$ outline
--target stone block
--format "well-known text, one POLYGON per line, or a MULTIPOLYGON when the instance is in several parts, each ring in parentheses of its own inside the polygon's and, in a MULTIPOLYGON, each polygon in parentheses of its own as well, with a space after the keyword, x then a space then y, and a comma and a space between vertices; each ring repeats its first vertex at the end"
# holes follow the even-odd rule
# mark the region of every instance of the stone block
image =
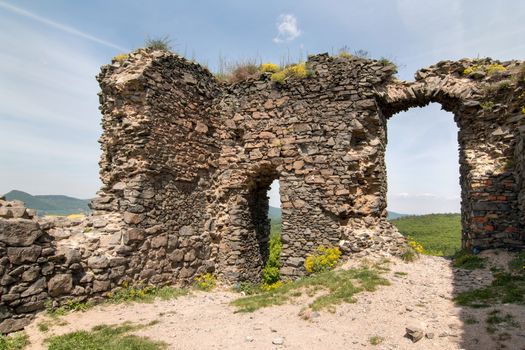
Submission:
POLYGON ((7 250, 7 256, 10 262, 15 265, 24 263, 28 263, 36 262, 41 253, 42 249, 40 246, 35 245, 27 247, 9 247, 7 250))
POLYGON ((64 295, 70 293, 73 287, 73 282, 71 274, 57 274, 50 279, 47 284, 48 290, 50 295, 54 297, 61 295, 64 295))

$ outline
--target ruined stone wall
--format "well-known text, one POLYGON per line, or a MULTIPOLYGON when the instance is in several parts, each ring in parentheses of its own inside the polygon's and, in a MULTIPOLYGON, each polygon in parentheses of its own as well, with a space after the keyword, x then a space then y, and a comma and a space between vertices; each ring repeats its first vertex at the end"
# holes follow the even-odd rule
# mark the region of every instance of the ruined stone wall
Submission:
POLYGON ((386 219, 386 188, 384 160, 386 121, 377 110, 372 87, 388 79, 394 71, 394 67, 360 60, 336 59, 321 54, 307 62, 312 77, 291 79, 286 84, 276 85, 266 76, 227 87, 218 109, 224 121, 220 128, 222 146, 217 179, 214 184, 221 196, 212 198, 210 205, 210 216, 216 218, 229 213, 229 217, 216 226, 214 234, 222 236, 218 271, 228 275, 229 279, 257 279, 264 262, 268 236, 266 191, 273 180, 279 179, 282 205, 283 275, 295 276, 302 273, 304 258, 321 244, 338 246, 342 240, 348 239, 347 250, 354 252, 374 243, 372 237, 396 235, 386 219), (366 226, 370 234, 358 242, 354 231, 357 226, 366 226), (255 206, 251 204, 255 199, 264 202, 255 206), (361 222, 365 217, 371 220, 366 224, 361 222))
POLYGON ((159 52, 149 55, 138 52, 123 63, 118 62, 104 67, 99 77, 102 89, 101 100, 104 133, 101 139, 103 154, 101 162, 101 177, 104 184, 103 190, 92 205, 98 211, 110 210, 122 213, 125 230, 120 250, 124 250, 129 259, 127 274, 135 279, 155 283, 185 279, 211 268, 210 255, 210 238, 202 234, 205 216, 206 189, 210 187, 209 181, 217 165, 219 147, 214 125, 218 124, 210 112, 211 103, 218 92, 216 80, 208 71, 193 63, 180 59, 174 55, 159 52))
POLYGON ((522 223, 523 213, 519 208, 523 200, 518 200, 518 168, 520 153, 516 148, 516 142, 519 138, 519 124, 523 122, 524 116, 521 110, 524 100, 523 63, 515 61, 501 62, 486 59, 478 60, 444 61, 416 73, 416 81, 412 83, 394 81, 378 89, 382 108, 387 117, 414 106, 423 106, 431 102, 438 102, 447 110, 453 113, 459 129, 458 137, 460 161, 461 207, 463 232, 462 237, 463 247, 476 247, 480 249, 509 246, 519 247, 523 245, 524 236, 522 223), (468 75, 468 67, 474 67, 468 75))
POLYGON ((123 275, 124 259, 116 256, 108 258, 104 255, 100 255, 97 251, 107 236, 103 234, 94 234, 93 226, 97 226, 97 221, 90 218, 83 220, 70 220, 66 218, 37 219, 32 211, 25 208, 22 203, 17 201, 9 202, 0 197, 0 334, 7 333, 21 329, 29 323, 34 313, 43 309, 47 303, 57 306, 71 299, 82 301, 88 299, 100 298, 101 294, 124 280, 131 281, 129 277, 123 275))
POLYGON ((273 180, 279 180, 282 206, 282 236, 281 275, 293 277, 304 274, 303 260, 320 245, 338 245, 346 255, 365 255, 372 252, 398 254, 405 250, 405 240, 386 219, 387 176, 384 161, 387 144, 387 121, 399 111, 436 101, 453 114, 459 130, 463 247, 489 248, 494 247, 522 248, 525 236, 525 123, 522 108, 525 104, 524 63, 486 60, 445 61, 417 72, 414 83, 396 80, 394 66, 389 63, 352 57, 331 57, 325 54, 310 57, 306 65, 310 75, 305 78, 291 77, 282 83, 272 82, 268 73, 234 84, 219 83, 206 69, 169 52, 137 50, 124 59, 103 67, 100 75, 102 124, 100 173, 103 185, 92 202, 93 214, 81 222, 62 219, 37 221, 20 203, 0 202, 0 334, 23 328, 35 312, 43 309, 46 299, 58 306, 71 299, 97 299, 126 281, 156 284, 188 283, 200 273, 211 272, 226 282, 257 281, 268 256, 269 221, 267 191, 273 180))

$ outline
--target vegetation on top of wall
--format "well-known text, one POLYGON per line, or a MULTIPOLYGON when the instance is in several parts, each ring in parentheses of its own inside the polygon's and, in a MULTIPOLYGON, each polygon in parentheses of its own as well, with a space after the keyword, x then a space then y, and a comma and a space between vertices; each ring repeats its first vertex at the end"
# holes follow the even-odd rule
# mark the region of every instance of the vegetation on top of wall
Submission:
POLYGON ((476 63, 468 67, 463 70, 463 75, 469 75, 475 72, 482 72, 491 75, 498 73, 505 72, 507 69, 503 66, 500 64, 478 64, 476 63))
POLYGON ((112 60, 114 62, 122 62, 129 58, 129 54, 126 54, 122 53, 113 57, 112 60))
POLYGON ((280 69, 280 67, 276 64, 269 62, 271 63, 264 63, 259 66, 259 71, 262 73, 275 73, 279 71, 280 69))
POLYGON ((145 39, 145 48, 151 49, 154 50, 171 51, 171 40, 167 34, 166 36, 162 37, 149 38, 149 37, 145 39))
POLYGON ((230 62, 228 62, 221 57, 220 56, 219 63, 219 71, 214 75, 218 80, 230 83, 234 83, 242 81, 250 78, 254 78, 258 76, 259 72, 259 67, 256 59, 247 59, 230 62))
POLYGON ((298 78, 306 78, 311 74, 308 70, 304 62, 288 66, 283 69, 276 72, 271 75, 271 81, 281 84, 285 83, 288 79, 293 77, 298 78))

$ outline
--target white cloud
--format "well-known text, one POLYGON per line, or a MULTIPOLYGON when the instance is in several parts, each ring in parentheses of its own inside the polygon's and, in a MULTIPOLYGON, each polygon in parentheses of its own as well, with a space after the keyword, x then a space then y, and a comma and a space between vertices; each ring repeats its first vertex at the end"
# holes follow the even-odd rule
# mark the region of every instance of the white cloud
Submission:
POLYGON ((294 15, 288 14, 279 15, 279 19, 277 23, 278 35, 272 40, 276 43, 288 42, 293 40, 301 35, 301 31, 298 27, 297 19, 294 15))

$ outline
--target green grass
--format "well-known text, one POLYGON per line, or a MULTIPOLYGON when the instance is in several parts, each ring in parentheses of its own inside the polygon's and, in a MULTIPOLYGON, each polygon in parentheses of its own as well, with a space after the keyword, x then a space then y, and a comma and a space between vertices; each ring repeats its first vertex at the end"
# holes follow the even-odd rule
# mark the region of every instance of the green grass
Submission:
POLYGON ((166 286, 162 287, 146 286, 137 286, 125 285, 113 292, 108 293, 108 297, 107 302, 112 303, 135 302, 151 303, 156 299, 166 300, 178 298, 189 293, 188 289, 183 289, 166 286))
POLYGON ((162 342, 155 341, 145 337, 140 337, 129 333, 143 328, 153 324, 143 325, 134 325, 127 323, 115 326, 102 325, 94 327, 91 331, 80 331, 69 333, 63 335, 50 337, 46 341, 49 350, 155 350, 164 349, 168 346, 162 342))
POLYGON ((6 336, 0 334, 0 350, 20 350, 25 348, 29 343, 29 339, 27 335, 23 332, 16 332, 6 336))
POLYGON ((385 339, 379 336, 373 336, 369 338, 369 343, 374 346, 377 345, 381 344, 384 340, 385 339))
POLYGON ((358 269, 329 271, 315 274, 285 283, 273 290, 237 299, 232 302, 232 305, 236 306, 239 312, 252 312, 260 308, 283 304, 300 295, 305 291, 310 297, 315 297, 309 306, 312 310, 317 311, 323 309, 330 309, 343 302, 350 303, 355 302, 354 295, 363 291, 374 291, 379 285, 389 285, 388 281, 380 275, 380 271, 364 267, 358 269))
POLYGON ((460 293, 454 298, 455 302, 459 305, 477 308, 488 307, 495 304, 509 303, 518 304, 525 304, 525 272, 523 262, 525 259, 525 253, 521 253, 509 263, 509 272, 497 272, 493 273, 493 280, 490 286, 478 289, 475 289, 460 293))
MULTIPOLYGON (((111 292, 107 293, 104 303, 111 303, 116 304, 130 302, 150 303, 157 299, 166 300, 175 299, 189 293, 188 289, 175 288, 170 286, 158 287, 148 285, 144 286, 142 285, 134 286, 125 284, 121 287, 111 292)), ((97 304, 83 301, 69 300, 63 305, 59 307, 53 307, 50 299, 46 304, 46 310, 49 316, 56 318, 57 317, 65 315, 71 312, 81 311, 85 311, 97 304)))
POLYGON ((499 310, 492 310, 488 315, 486 320, 487 326, 486 328, 488 333, 493 334, 499 329, 520 328, 520 324, 516 321, 512 315, 507 313, 503 316, 499 310))
POLYGON ((391 221, 404 236, 409 236, 414 240, 422 245, 429 254, 436 255, 452 256, 457 251, 461 249, 461 218, 460 214, 429 214, 431 215, 409 216, 396 219, 391 221))
POLYGON ((472 270, 485 267, 485 261, 484 259, 465 250, 460 250, 454 255, 453 260, 453 266, 458 268, 462 268, 472 270))

